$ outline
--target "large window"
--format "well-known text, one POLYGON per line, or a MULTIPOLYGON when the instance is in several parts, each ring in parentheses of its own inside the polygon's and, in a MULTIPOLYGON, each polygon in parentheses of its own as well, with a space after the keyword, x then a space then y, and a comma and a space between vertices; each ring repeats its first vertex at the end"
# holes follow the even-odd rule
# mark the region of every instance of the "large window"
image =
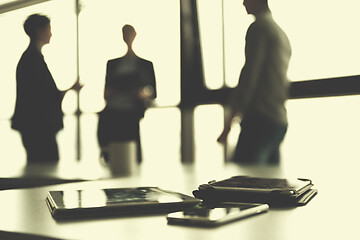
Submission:
MULTIPOLYGON (((134 44, 134 49, 139 56, 153 62, 156 76, 158 96, 156 103, 160 108, 149 109, 141 123, 141 133, 145 165, 148 159, 178 162, 180 154, 180 110, 175 107, 180 101, 180 7, 179 0, 81 0, 82 10, 79 16, 80 79, 85 86, 80 93, 80 107, 84 114, 80 117, 82 153, 83 159, 98 160, 100 152, 96 139, 97 117, 96 112, 101 111, 105 104, 103 97, 106 64, 109 59, 123 56, 127 49, 123 41, 121 29, 124 24, 130 24, 134 26, 138 34, 134 44)), ((360 16, 357 12, 360 7, 359 0, 325 0, 309 1, 268 0, 275 19, 288 35, 293 46, 293 54, 289 70, 289 78, 294 81, 359 74, 360 36, 357 31, 360 16)), ((11 129, 9 120, 13 113, 16 95, 15 71, 18 60, 28 44, 28 39, 21 26, 28 15, 35 13, 47 14, 51 19, 53 35, 51 43, 44 48, 43 53, 57 85, 61 89, 65 89, 72 85, 77 76, 76 67, 76 16, 74 8, 75 0, 53 0, 7 13, 0 15, 0 27, 3 31, 1 37, 0 54, 0 161, 26 161, 19 134, 11 129)), ((357 142, 359 115, 350 106, 359 106, 359 97, 342 97, 305 100, 291 100, 288 104, 290 126, 284 145, 286 149, 285 155, 286 159, 313 159, 320 156, 327 148, 335 149, 339 145, 343 151, 355 152, 357 142), (348 135, 354 140, 347 145, 342 145, 341 139, 346 139, 348 135), (305 147, 316 154, 311 156, 300 148, 305 147)), ((254 19, 246 13, 241 0, 197 0, 200 32, 206 86, 210 89, 217 89, 224 86, 235 87, 244 62, 245 31, 254 19)), ((197 106, 195 113, 195 134, 196 158, 199 162, 222 161, 225 154, 222 146, 215 141, 223 127, 224 108, 219 105, 197 106)), ((76 117, 74 113, 77 107, 76 92, 67 92, 63 104, 65 129, 58 134, 61 159, 74 160, 76 155, 76 117)), ((234 148, 241 127, 237 126, 230 134, 230 148, 234 148)))
MULTIPOLYGON (((360 4, 358 0, 331 1, 327 0, 320 0, 314 1, 310 0, 300 1, 276 0, 269 0, 269 4, 273 14, 274 18, 287 34, 291 42, 293 53, 289 68, 288 74, 290 81, 298 81, 360 74, 359 62, 360 56, 360 35, 358 29, 360 18, 358 11, 360 4)), ((248 16, 240 0, 217 0, 211 1, 197 0, 201 41, 203 56, 205 83, 209 89, 216 89, 225 86, 232 87, 236 86, 241 69, 244 63, 244 51, 246 30, 255 18, 248 16)))
POLYGON ((83 8, 80 15, 80 71, 81 80, 85 85, 81 95, 81 109, 86 112, 95 112, 100 111, 104 107, 103 92, 105 77, 105 70, 107 61, 111 59, 123 56, 126 52, 127 48, 122 38, 122 28, 124 24, 129 24, 133 25, 137 32, 137 36, 134 42, 134 49, 137 55, 153 62, 155 71, 158 95, 156 103, 161 106, 166 106, 177 105, 180 101, 180 16, 179 1, 157 0, 134 0, 130 1, 124 0, 109 0, 105 1, 89 0, 82 0, 83 8))
POLYGON ((331 0, 321 0, 313 1, 309 0, 297 1, 273 0, 268 2, 270 2, 274 17, 290 38, 293 50, 293 54, 289 70, 289 76, 292 81, 344 76, 360 74, 359 62, 360 58, 360 35, 358 30, 360 21, 360 15, 357 13, 360 8, 360 1, 356 0, 345 0, 341 1, 331 0))
POLYGON ((211 1, 205 0, 197 0, 198 10, 198 16, 200 37, 202 49, 202 54, 204 74, 206 84, 209 89, 216 89, 222 87, 224 83, 223 74, 224 76, 223 61, 224 59, 223 48, 222 4, 222 0, 215 0, 211 1))
MULTIPOLYGON (((120 57, 126 53, 126 46, 122 38, 122 28, 124 24, 130 24, 134 26, 137 32, 134 49, 138 56, 153 62, 156 78, 158 96, 155 105, 162 107, 148 110, 145 117, 141 123, 141 133, 145 161, 148 155, 153 158, 160 155, 173 155, 180 156, 180 111, 175 107, 180 101, 180 6, 179 1, 158 0, 107 0, 103 1, 91 0, 81 0, 81 11, 79 17, 80 80, 85 85, 80 94, 80 108, 84 114, 80 117, 82 159, 98 160, 100 153, 97 141, 96 134, 98 119, 95 113, 101 111, 105 104, 103 97, 106 64, 109 59, 120 57), (154 141, 154 135, 162 136, 162 140, 154 141), (162 147, 166 142, 168 146, 165 152, 162 147)), ((3 31, 1 36, 0 57, 0 159, 7 161, 10 156, 14 162, 24 163, 25 154, 22 147, 20 135, 11 129, 9 120, 13 114, 16 96, 16 85, 15 76, 16 66, 29 41, 22 27, 23 23, 28 16, 35 13, 45 14, 50 17, 53 36, 50 44, 44 47, 43 54, 51 72, 59 89, 65 90, 73 84, 77 76, 77 48, 76 25, 75 0, 53 0, 5 13, 0 15, 0 27, 3 31)), ((70 91, 65 96, 62 107, 65 114, 64 121, 64 130, 58 133, 58 140, 61 159, 75 160, 77 143, 76 132, 76 116, 73 115, 77 108, 77 97, 75 91, 70 91)))
MULTIPOLYGON (((156 103, 161 106, 176 106, 180 101, 180 6, 178 1, 156 0, 151 1, 143 0, 130 1, 109 0, 105 1, 81 0, 82 10, 80 14, 80 74, 81 80, 85 85, 80 94, 81 109, 85 112, 99 112, 104 106, 103 91, 105 76, 105 67, 108 60, 113 58, 120 57, 126 53, 126 46, 123 41, 121 29, 124 24, 130 24, 134 26, 138 34, 134 44, 135 52, 141 57, 153 61, 157 83, 158 96, 156 103)), ((53 37, 50 44, 45 47, 43 52, 56 83, 60 89, 65 89, 72 85, 76 78, 76 17, 74 7, 74 0, 53 0, 0 15, 0 27, 5 30, 1 37, 0 56, 0 63, 2 67, 0 74, 0 119, 9 119, 13 112, 15 100, 15 71, 17 63, 22 53, 27 47, 29 41, 21 26, 28 15, 35 13, 47 14, 51 19, 53 37)), ((76 97, 74 92, 69 92, 64 100, 63 108, 66 113, 73 113, 76 106, 76 97)))

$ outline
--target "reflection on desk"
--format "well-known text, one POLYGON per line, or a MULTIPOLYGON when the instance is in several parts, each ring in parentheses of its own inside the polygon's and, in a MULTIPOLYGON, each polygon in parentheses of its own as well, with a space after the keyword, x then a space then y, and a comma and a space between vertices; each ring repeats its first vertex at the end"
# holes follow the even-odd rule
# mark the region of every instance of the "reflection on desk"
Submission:
POLYGON ((88 164, 74 161, 69 163, 64 164, 60 162, 59 164, 34 164, 22 166, 2 166, 0 169, 0 190, 25 188, 52 185, 64 183, 77 182, 91 180, 107 179, 112 177, 111 173, 108 168, 99 163, 95 165, 94 163, 88 164))

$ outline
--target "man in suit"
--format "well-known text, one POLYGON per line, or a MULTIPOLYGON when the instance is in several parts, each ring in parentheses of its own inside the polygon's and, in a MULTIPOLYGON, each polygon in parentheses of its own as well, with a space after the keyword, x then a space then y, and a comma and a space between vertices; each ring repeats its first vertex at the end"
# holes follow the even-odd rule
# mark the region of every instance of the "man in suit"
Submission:
MULTIPOLYGON (((23 144, 27 154, 27 159, 28 163, 41 162, 57 162, 59 158, 58 148, 56 140, 56 135, 59 130, 63 128, 63 114, 61 108, 61 104, 65 91, 60 91, 57 87, 41 52, 43 46, 49 43, 52 35, 50 21, 48 17, 39 14, 35 14, 28 17, 24 24, 24 30, 30 39, 30 43, 28 47, 21 57, 16 70, 17 96, 15 110, 12 119, 12 128, 20 132, 23 144)), ((71 89, 80 90, 81 87, 77 81, 71 89)))
POLYGON ((123 32, 123 39, 128 46, 128 50, 125 56, 107 61, 106 78, 104 96, 107 104, 105 108, 99 115, 98 136, 99 143, 103 151, 102 154, 106 161, 108 153, 104 150, 111 142, 119 142, 135 140, 137 142, 138 156, 138 162, 142 162, 139 126, 139 122, 144 116, 144 112, 151 101, 156 98, 156 86, 154 69, 152 62, 141 58, 136 55, 132 47, 133 42, 136 36, 136 30, 130 25, 125 25, 122 30, 123 32))
POLYGON ((224 129, 218 141, 224 144, 230 130, 232 119, 238 114, 242 120, 241 123, 241 131, 233 160, 240 163, 269 164, 279 164, 280 158, 279 147, 286 133, 288 124, 287 119, 287 113, 284 105, 288 95, 289 81, 288 83, 287 72, 291 54, 291 47, 288 38, 281 28, 275 22, 269 9, 267 0, 244 0, 244 5, 248 13, 254 15, 256 19, 250 26, 247 32, 245 52, 246 59, 245 64, 241 72, 238 87, 234 90, 230 105, 232 113, 230 118, 226 121, 224 129))

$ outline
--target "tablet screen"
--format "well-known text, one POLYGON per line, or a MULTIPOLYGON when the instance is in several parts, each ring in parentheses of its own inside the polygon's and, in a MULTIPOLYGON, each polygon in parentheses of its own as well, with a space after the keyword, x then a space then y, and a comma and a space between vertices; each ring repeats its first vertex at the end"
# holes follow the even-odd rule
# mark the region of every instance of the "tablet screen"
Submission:
POLYGON ((143 204, 170 203, 184 202, 183 197, 179 194, 166 192, 156 188, 117 188, 115 189, 84 190, 51 191, 50 190, 49 194, 59 208, 88 208, 112 206, 126 206, 143 204))

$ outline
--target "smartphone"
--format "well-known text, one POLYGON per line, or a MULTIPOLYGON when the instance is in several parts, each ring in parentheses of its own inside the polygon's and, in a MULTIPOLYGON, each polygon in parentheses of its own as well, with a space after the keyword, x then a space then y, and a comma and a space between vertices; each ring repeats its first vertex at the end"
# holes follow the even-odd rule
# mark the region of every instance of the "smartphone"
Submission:
POLYGON ((218 226, 241 219, 251 216, 266 212, 268 211, 269 207, 267 204, 238 203, 223 203, 211 206, 202 203, 188 210, 169 214, 167 217, 168 224, 181 225, 193 225, 207 227, 214 227, 218 226))

